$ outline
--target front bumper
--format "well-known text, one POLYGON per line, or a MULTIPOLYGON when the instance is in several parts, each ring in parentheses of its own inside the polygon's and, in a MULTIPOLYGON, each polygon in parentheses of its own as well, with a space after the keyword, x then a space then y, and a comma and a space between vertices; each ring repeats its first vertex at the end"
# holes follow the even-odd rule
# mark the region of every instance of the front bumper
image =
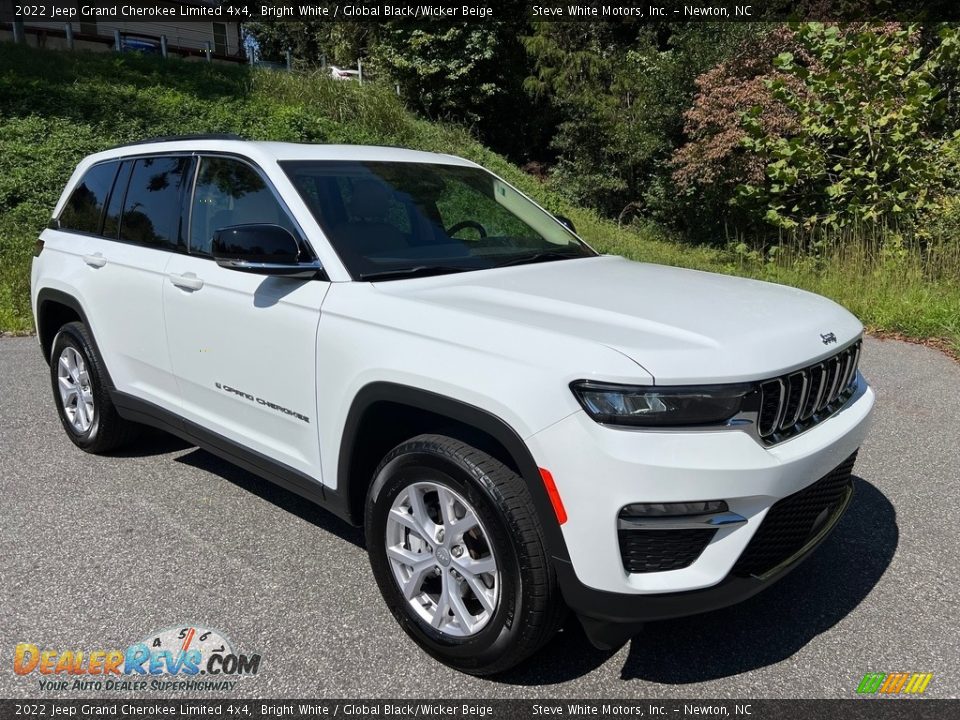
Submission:
MULTIPOLYGON (((605 592, 586 587, 576 577, 569 562, 559 561, 554 563, 567 605, 578 614, 588 635, 595 645, 601 648, 615 647, 635 633, 643 623, 697 614, 722 608, 745 600, 776 582, 802 562, 826 539, 846 510, 853 496, 853 483, 847 479, 845 492, 825 523, 795 552, 759 576, 733 572, 715 586, 686 592, 638 595, 605 592)), ((853 465, 853 456, 845 465, 853 465)))
POLYGON ((816 532, 816 540, 787 562, 758 577, 740 577, 730 574, 772 506, 824 477, 856 452, 864 439, 875 395, 861 376, 857 390, 840 411, 803 434, 772 447, 764 447, 746 433, 735 430, 664 432, 613 429, 599 425, 583 413, 574 414, 526 440, 539 465, 551 471, 569 518, 561 528, 570 559, 555 561, 565 599, 575 612, 595 622, 629 624, 699 613, 732 604, 755 594, 793 568, 821 541, 837 521, 843 508, 816 532), (747 519, 741 525, 719 529, 696 560, 684 568, 657 572, 627 572, 622 561, 617 532, 617 517, 622 507, 634 503, 676 503, 723 499, 731 511, 747 519))

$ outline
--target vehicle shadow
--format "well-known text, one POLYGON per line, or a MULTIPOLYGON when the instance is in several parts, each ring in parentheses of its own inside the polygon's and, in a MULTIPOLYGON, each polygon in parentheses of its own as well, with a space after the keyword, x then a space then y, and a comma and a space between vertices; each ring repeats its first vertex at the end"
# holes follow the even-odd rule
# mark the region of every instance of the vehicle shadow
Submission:
MULTIPOLYGON (((683 684, 701 682, 736 675, 786 660, 818 635, 830 629, 856 608, 880 580, 893 558, 899 539, 895 509, 883 493, 864 479, 854 476, 855 494, 849 509, 830 537, 801 565, 776 584, 743 603, 707 614, 647 624, 642 632, 632 640, 621 673, 622 680, 642 680, 664 684, 683 684)), ((560 683, 584 675, 610 659, 614 653, 594 650, 580 630, 569 627, 520 668, 495 680, 503 683, 521 685, 560 683)))
POLYGON ((216 475, 315 526, 361 548, 365 547, 362 529, 353 526, 312 502, 301 497, 208 452, 196 447, 193 451, 177 457, 176 461, 216 475))
POLYGON ((193 446, 186 441, 172 434, 147 426, 143 426, 135 441, 119 449, 110 451, 109 456, 118 458, 151 457, 184 450, 193 446))

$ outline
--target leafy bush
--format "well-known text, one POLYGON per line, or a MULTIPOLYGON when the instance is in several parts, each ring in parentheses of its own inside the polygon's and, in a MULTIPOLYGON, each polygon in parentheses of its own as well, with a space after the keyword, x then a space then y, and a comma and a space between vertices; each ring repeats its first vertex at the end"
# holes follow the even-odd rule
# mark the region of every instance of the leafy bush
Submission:
POLYGON ((697 91, 691 107, 684 112, 684 134, 687 140, 671 156, 672 178, 682 196, 700 204, 703 216, 709 226, 721 220, 740 233, 755 233, 759 224, 751 206, 731 204, 741 184, 763 185, 766 181, 766 165, 763 156, 747 149, 744 142, 748 136, 743 122, 744 114, 753 111, 756 125, 765 137, 772 139, 790 136, 798 130, 795 114, 774 96, 771 84, 776 80, 792 85, 798 93, 803 91, 795 79, 776 70, 773 65, 774 58, 785 52, 801 53, 792 31, 784 26, 776 26, 695 79, 697 91))
POLYGON ((943 107, 934 75, 939 64, 956 50, 957 29, 945 28, 936 49, 923 53, 917 28, 893 25, 846 27, 809 22, 797 28, 795 39, 805 56, 783 51, 773 62, 781 75, 768 81, 774 97, 795 115, 796 129, 786 135, 769 132, 762 121, 763 109, 757 106, 745 120, 745 147, 766 163, 768 183, 748 182, 741 188, 741 201, 765 207, 764 219, 781 228, 809 228, 819 225, 839 227, 854 222, 898 223, 908 221, 930 205, 940 184, 941 169, 938 157, 942 142, 930 129, 943 107))

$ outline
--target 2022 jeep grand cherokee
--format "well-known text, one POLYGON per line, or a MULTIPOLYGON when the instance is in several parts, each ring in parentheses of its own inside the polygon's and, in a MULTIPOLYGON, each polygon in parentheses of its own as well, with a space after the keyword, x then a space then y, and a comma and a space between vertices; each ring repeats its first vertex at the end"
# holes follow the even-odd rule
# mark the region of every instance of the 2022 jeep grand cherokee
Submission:
POLYGON ((223 138, 185 138, 129 145, 87 157, 75 170, 39 243, 32 271, 32 295, 38 333, 63 426, 73 443, 90 452, 109 451, 129 439, 140 422, 169 430, 325 507, 351 523, 364 523, 372 568, 383 597, 404 630, 433 657, 473 674, 507 669, 543 645, 571 607, 596 645, 614 647, 647 621, 705 611, 747 598, 789 570, 833 528, 851 498, 851 470, 875 397, 858 371, 862 326, 852 315, 828 300, 792 288, 598 255, 572 231, 504 181, 462 158, 396 149, 247 142, 223 138))

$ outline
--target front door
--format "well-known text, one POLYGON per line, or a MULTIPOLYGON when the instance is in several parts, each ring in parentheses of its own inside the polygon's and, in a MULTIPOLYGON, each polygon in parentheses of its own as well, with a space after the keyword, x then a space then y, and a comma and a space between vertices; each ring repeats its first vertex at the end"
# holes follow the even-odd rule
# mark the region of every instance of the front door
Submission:
POLYGON ((248 163, 230 156, 201 157, 189 214, 189 253, 174 255, 167 267, 163 291, 166 332, 173 371, 179 383, 182 416, 206 429, 320 481, 319 445, 316 424, 316 339, 322 301, 330 284, 324 281, 271 277, 223 269, 209 256, 213 233, 222 227, 254 223, 280 224, 302 239, 301 232, 263 174, 248 163))

